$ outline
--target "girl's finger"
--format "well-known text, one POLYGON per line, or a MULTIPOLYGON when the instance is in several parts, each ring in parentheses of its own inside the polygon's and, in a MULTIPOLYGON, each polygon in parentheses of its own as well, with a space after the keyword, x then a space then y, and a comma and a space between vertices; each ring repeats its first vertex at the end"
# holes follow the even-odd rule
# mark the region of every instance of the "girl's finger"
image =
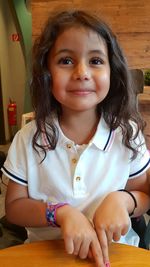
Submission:
POLYGON ((72 238, 68 237, 64 237, 65 248, 67 253, 69 254, 73 254, 74 250, 74 244, 72 238))
POLYGON ((129 222, 125 225, 124 226, 122 230, 121 231, 121 235, 125 235, 128 231, 131 226, 131 222, 129 218, 129 222))
POLYGON ((74 244, 74 253, 73 251, 74 255, 79 255, 80 248, 82 243, 81 239, 76 237, 73 242, 74 244))
POLYGON ((104 264, 105 263, 109 263, 109 259, 108 246, 108 241, 106 232, 103 230, 99 230, 97 233, 100 244, 103 257, 104 264))
POLYGON ((108 246, 112 243, 113 237, 113 232, 110 230, 106 232, 107 240, 108 246))
POLYGON ((100 244, 97 240, 97 243, 96 241, 92 241, 90 247, 91 245, 91 250, 93 257, 94 260, 96 264, 96 267, 105 267, 104 261, 103 258, 102 250, 101 249, 100 244))
POLYGON ((116 231, 113 235, 113 240, 115 241, 119 241, 121 237, 121 230, 119 229, 118 228, 117 233, 116 231))
POLYGON ((93 260, 93 255, 90 247, 88 253, 88 258, 91 260, 93 260))
POLYGON ((108 246, 112 243, 112 240, 117 241, 120 239, 121 235, 121 230, 118 228, 117 230, 113 230, 116 228, 112 227, 108 227, 110 228, 104 233, 106 233, 108 246))
POLYGON ((87 258, 89 250, 90 242, 86 240, 84 240, 81 245, 79 253, 79 257, 82 259, 83 259, 87 258))

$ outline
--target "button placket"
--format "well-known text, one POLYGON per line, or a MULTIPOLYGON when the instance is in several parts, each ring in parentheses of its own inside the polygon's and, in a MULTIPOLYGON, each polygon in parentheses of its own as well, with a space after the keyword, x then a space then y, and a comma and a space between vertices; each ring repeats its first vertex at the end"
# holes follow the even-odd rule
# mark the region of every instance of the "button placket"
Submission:
POLYGON ((72 144, 71 143, 67 143, 66 146, 69 150, 70 149, 72 148, 72 144))
POLYGON ((75 179, 76 181, 80 181, 81 179, 80 175, 79 177, 78 175, 75 179))
POLYGON ((84 180, 83 174, 82 172, 81 159, 79 159, 79 160, 74 173, 73 188, 74 194, 77 198, 80 197, 84 197, 87 193, 86 186, 84 180))
POLYGON ((73 164, 76 164, 77 162, 77 158, 73 157, 75 158, 71 158, 73 159, 71 160, 73 164))
POLYGON ((82 155, 79 155, 76 148, 74 144, 70 142, 66 144, 67 151, 70 163, 71 172, 73 185, 73 190, 74 194, 77 198, 85 196, 86 192, 86 187, 82 178, 82 169, 80 164, 81 164, 82 159, 82 155))
POLYGON ((66 146, 69 159, 70 164, 71 172, 72 177, 74 177, 74 173, 77 165, 78 159, 78 155, 76 150, 74 144, 70 142, 71 143, 67 143, 66 146))

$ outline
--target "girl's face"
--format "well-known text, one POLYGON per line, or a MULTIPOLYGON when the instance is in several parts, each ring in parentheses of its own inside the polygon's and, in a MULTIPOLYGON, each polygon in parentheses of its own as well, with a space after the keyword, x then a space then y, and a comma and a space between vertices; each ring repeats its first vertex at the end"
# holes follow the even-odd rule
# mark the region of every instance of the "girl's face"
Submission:
POLYGON ((48 62, 48 67, 52 77, 52 93, 56 100, 60 103, 62 107, 62 111, 69 111, 82 112, 88 110, 95 110, 98 103, 100 103, 106 96, 109 90, 110 84, 110 68, 108 55, 107 46, 104 40, 95 32, 89 29, 81 27, 73 27, 66 30, 61 34, 58 37, 49 55, 48 62))

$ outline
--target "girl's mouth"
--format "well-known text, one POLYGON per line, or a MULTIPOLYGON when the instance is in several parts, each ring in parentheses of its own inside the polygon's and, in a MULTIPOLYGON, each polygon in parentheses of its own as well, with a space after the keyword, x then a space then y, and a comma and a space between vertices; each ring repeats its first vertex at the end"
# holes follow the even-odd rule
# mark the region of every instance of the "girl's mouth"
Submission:
POLYGON ((70 90, 69 93, 70 93, 77 96, 85 96, 90 94, 94 92, 94 90, 86 89, 77 89, 73 90, 70 90))

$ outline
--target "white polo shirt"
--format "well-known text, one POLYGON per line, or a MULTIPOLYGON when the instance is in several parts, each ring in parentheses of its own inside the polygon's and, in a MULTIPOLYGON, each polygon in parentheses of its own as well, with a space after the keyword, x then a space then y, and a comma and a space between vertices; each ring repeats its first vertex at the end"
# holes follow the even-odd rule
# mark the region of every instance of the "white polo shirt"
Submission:
MULTIPOLYGON (((149 168, 150 164, 150 158, 149 153, 146 148, 144 139, 141 133, 136 139, 136 144, 143 143, 139 150, 138 157, 131 162, 132 151, 125 147, 122 143, 122 135, 120 127, 114 131, 110 131, 102 116, 98 125, 96 133, 88 145, 77 146, 65 136, 61 130, 57 120, 55 118, 55 123, 59 130, 59 138, 55 150, 48 150, 47 155, 44 161, 40 163, 44 156, 43 153, 39 156, 32 147, 32 139, 36 129, 35 120, 29 123, 17 133, 10 147, 7 158, 2 169, 3 173, 8 177, 14 181, 28 187, 29 197, 35 199, 46 202, 48 198, 53 202, 66 202, 82 211, 88 219, 92 220, 95 210, 106 196, 110 192, 125 188, 128 179, 133 179, 139 176, 149 168)), ((46 239, 54 239, 62 237, 59 228, 44 227, 46 228, 27 228, 30 241, 46 239)), ((128 234, 122 238, 121 242, 131 244, 137 244, 137 237, 131 229, 128 234), (136 236, 136 242, 134 239, 136 236)), ((45 144, 44 136, 39 139, 39 144, 45 144)))

